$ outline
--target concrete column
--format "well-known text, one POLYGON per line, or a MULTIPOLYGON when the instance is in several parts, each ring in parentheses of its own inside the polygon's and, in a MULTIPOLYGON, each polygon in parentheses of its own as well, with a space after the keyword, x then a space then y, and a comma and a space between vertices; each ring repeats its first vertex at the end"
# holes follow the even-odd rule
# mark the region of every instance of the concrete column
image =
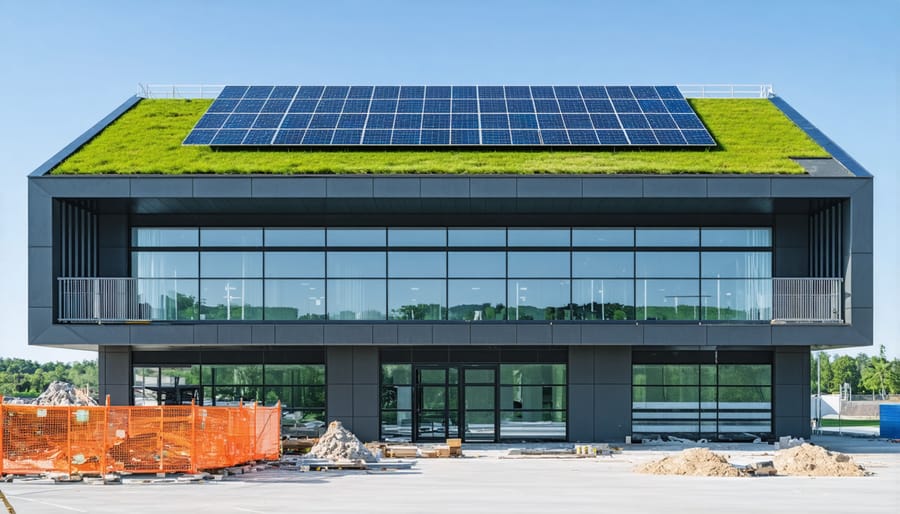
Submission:
POLYGON ((776 349, 774 354, 773 371, 774 378, 773 387, 773 429, 775 437, 788 436, 809 438, 811 433, 810 416, 810 352, 808 347, 782 347, 776 349))
POLYGON ((379 376, 377 347, 359 346, 329 346, 326 351, 327 415, 328 421, 339 420, 363 441, 377 440, 379 433, 378 419, 379 403, 378 387, 379 376))
POLYGON ((131 404, 131 352, 129 346, 99 346, 98 351, 98 366, 100 402, 105 402, 106 394, 110 395, 111 404, 123 406, 131 404))

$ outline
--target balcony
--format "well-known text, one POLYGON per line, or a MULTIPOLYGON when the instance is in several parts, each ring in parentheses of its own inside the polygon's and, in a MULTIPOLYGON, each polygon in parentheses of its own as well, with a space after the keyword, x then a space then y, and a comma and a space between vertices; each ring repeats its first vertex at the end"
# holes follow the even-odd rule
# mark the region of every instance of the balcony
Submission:
MULTIPOLYGON (((151 314, 155 311, 140 294, 138 280, 133 278, 67 278, 58 278, 58 321, 64 323, 133 323, 148 322, 157 318, 151 314)), ((753 321, 770 321, 774 323, 806 323, 811 324, 843 322, 843 278, 772 278, 770 286, 763 289, 771 291, 771 297, 762 299, 757 312, 771 312, 771 316, 753 321)), ((171 318, 160 319, 166 321, 178 321, 171 318)), ((701 319, 696 321, 716 321, 701 319)), ((742 320, 733 320, 735 324, 742 320)))

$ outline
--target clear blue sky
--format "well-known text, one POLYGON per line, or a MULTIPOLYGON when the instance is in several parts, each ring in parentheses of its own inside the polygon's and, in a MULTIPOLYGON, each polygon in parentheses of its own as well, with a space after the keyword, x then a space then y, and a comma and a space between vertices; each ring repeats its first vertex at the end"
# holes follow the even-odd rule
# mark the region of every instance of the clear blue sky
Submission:
POLYGON ((777 92, 876 175, 875 256, 875 345, 884 344, 891 356, 900 356, 900 278, 898 149, 898 58, 900 17, 898 0, 835 1, 759 0, 752 2, 693 1, 589 2, 560 1, 344 2, 248 1, 58 2, 0 0, 0 207, 0 258, 4 275, 0 306, 0 356, 69 360, 95 358, 93 353, 27 347, 26 175, 135 92, 137 83, 374 84, 548 84, 773 83, 777 92))

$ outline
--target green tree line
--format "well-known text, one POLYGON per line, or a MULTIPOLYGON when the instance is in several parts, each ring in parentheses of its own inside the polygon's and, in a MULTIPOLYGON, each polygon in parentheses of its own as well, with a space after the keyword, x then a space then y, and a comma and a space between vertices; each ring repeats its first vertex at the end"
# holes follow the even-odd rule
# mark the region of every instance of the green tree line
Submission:
POLYGON ((819 353, 813 352, 811 360, 811 390, 814 394, 817 390, 817 366, 820 373, 822 394, 835 394, 840 392, 842 384, 849 384, 853 394, 870 394, 883 395, 900 393, 900 359, 888 360, 885 354, 885 347, 881 345, 879 356, 870 356, 860 352, 855 357, 847 355, 829 355, 823 352, 819 353))
POLYGON ((98 371, 96 361, 92 360, 70 363, 54 362, 44 363, 18 358, 0 358, 0 393, 5 397, 38 397, 50 383, 56 380, 68 382, 80 388, 89 387, 92 393, 98 390, 98 371))

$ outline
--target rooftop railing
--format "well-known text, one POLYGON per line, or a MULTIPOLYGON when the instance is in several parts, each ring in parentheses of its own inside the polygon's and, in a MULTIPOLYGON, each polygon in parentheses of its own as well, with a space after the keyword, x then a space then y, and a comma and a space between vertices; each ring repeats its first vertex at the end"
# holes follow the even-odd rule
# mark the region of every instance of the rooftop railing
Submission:
POLYGON ((842 292, 842 278, 773 278, 773 321, 782 322, 841 323, 843 319, 842 292))

